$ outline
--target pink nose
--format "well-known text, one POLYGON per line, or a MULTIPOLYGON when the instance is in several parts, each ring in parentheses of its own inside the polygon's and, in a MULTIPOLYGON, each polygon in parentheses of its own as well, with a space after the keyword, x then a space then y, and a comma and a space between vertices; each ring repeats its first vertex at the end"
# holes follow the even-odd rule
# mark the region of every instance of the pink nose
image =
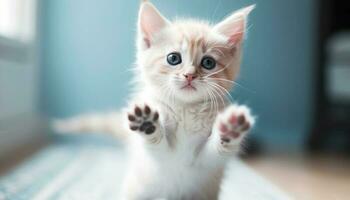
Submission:
POLYGON ((197 76, 194 74, 184 74, 184 75, 188 82, 192 82, 192 80, 194 80, 197 76))

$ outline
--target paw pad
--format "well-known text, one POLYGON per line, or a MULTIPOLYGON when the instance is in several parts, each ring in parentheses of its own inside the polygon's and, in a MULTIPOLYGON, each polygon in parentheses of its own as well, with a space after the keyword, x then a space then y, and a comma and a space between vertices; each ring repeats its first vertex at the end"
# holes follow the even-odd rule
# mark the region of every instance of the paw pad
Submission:
POLYGON ((156 127, 155 123, 158 121, 159 117, 159 113, 155 111, 151 111, 153 110, 147 105, 146 105, 142 108, 136 105, 134 108, 132 114, 128 113, 129 126, 132 131, 139 131, 149 135, 155 132, 156 131, 156 127))
POLYGON ((219 128, 221 141, 222 144, 227 143, 228 143, 232 140, 238 139, 239 138, 250 129, 251 125, 251 123, 248 119, 250 118, 245 116, 245 115, 249 115, 249 113, 242 113, 238 114, 237 112, 231 112, 222 119, 219 124, 219 128))

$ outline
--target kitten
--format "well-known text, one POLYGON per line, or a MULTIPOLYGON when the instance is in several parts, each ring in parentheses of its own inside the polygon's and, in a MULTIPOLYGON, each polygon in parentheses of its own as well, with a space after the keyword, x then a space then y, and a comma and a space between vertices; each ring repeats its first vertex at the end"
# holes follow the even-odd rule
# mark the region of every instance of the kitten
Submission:
POLYGON ((63 132, 95 131, 110 132, 114 133, 126 142, 131 155, 131 161, 129 171, 124 181, 123 198, 128 200, 141 199, 166 199, 170 200, 187 199, 213 200, 218 198, 222 178, 226 162, 239 151, 241 142, 254 123, 254 119, 246 106, 234 104, 230 105, 226 95, 233 85, 239 70, 243 41, 246 29, 247 18, 254 6, 250 6, 235 12, 221 22, 213 26, 204 21, 188 20, 168 21, 148 0, 141 3, 139 14, 137 42, 137 58, 135 70, 136 78, 135 91, 129 108, 122 112, 105 115, 83 116, 55 123, 57 130, 63 132))

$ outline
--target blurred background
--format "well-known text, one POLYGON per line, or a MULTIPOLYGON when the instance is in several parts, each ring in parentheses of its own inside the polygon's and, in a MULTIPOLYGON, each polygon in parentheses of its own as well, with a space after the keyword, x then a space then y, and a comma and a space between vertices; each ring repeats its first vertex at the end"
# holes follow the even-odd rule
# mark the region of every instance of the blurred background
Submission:
MULTIPOLYGON (((257 3, 257 9, 251 14, 248 36, 245 45, 244 61, 242 65, 242 72, 238 81, 243 86, 234 88, 233 95, 238 102, 248 104, 259 118, 255 136, 262 142, 272 142, 273 146, 301 145, 311 127, 314 104, 315 55, 315 48, 317 37, 316 1, 271 1, 265 2, 242 0, 229 1, 195 0, 190 2, 177 0, 168 2, 162 1, 153 1, 164 14, 171 19, 177 16, 194 17, 217 22, 235 10, 251 4, 257 3)), ((129 89, 129 82, 132 75, 129 71, 134 61, 135 53, 134 43, 138 5, 139 1, 127 1, 109 0, 101 2, 80 0, 70 1, 43 1, 42 6, 40 34, 41 44, 40 98, 39 105, 41 111, 51 117, 65 117, 84 112, 97 111, 104 111, 118 108, 124 105, 129 89)))
MULTIPOLYGON (((251 14, 241 73, 237 82, 242 86, 238 86, 232 91, 232 95, 239 103, 249 105, 258 118, 258 122, 249 139, 245 154, 250 165, 291 192, 306 194, 307 190, 297 186, 297 179, 305 178, 304 183, 330 189, 324 182, 332 180, 333 189, 339 186, 333 193, 342 194, 350 190, 350 177, 348 157, 350 149, 350 7, 345 1, 317 0, 176 0, 169 1, 153 0, 153 2, 166 17, 171 18, 178 16, 199 18, 217 22, 234 10, 253 4, 257 4, 256 10, 251 14), (320 174, 327 174, 327 177, 313 177, 320 174), (287 176, 291 181, 285 182, 287 176)), ((134 63, 136 23, 139 1, 105 0, 101 1, 93 0, 0 0, 0 157, 4 166, 13 166, 15 155, 28 155, 57 139, 48 128, 47 119, 68 117, 76 114, 99 111, 103 112, 117 109, 126 104, 126 97, 130 91, 129 84, 132 75, 129 70, 134 63)))

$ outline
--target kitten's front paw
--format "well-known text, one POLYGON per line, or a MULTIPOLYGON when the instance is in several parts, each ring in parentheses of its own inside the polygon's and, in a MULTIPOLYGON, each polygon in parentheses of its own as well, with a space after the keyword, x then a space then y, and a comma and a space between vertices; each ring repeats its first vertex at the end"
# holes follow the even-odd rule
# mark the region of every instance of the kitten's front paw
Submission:
POLYGON ((220 150, 227 152, 234 151, 240 143, 244 137, 249 131, 254 123, 254 119, 250 113, 250 110, 245 106, 231 105, 222 113, 218 116, 216 124, 220 138, 220 146, 221 146, 220 150))
POLYGON ((159 113, 146 104, 143 106, 136 105, 129 111, 128 118, 129 126, 130 130, 138 132, 146 136, 151 143, 158 143, 161 137, 159 129, 160 128, 159 123, 159 113))

